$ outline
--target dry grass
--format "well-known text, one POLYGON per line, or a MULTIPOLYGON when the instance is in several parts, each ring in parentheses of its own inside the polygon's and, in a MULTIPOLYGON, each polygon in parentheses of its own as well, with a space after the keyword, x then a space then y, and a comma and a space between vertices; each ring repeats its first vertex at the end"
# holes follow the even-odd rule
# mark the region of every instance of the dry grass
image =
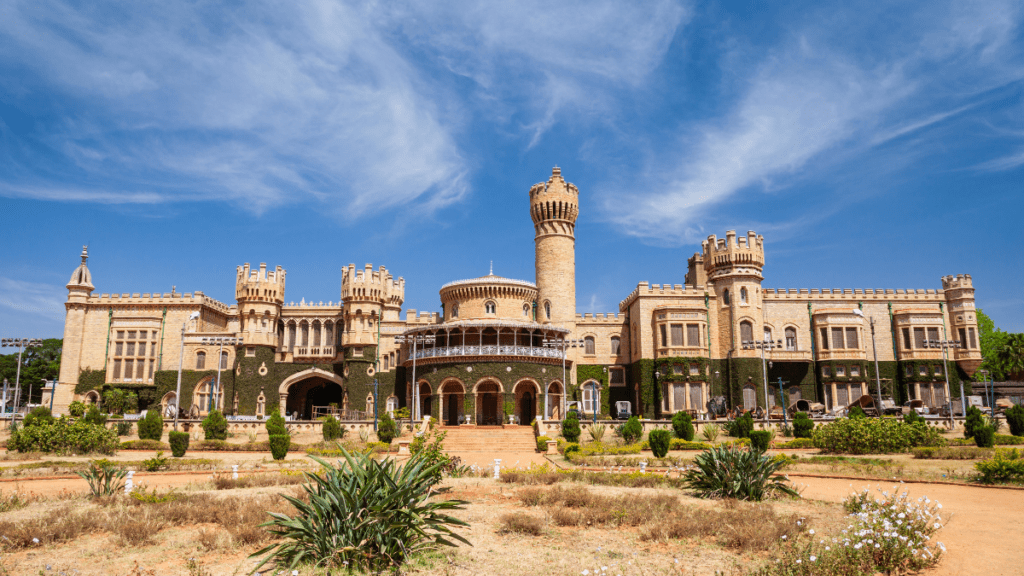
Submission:
POLYGON ((542 519, 522 512, 513 512, 502 516, 499 521, 499 533, 511 533, 528 535, 533 536, 539 536, 543 534, 544 522, 542 519))
POLYGON ((260 474, 250 474, 234 479, 228 474, 218 474, 214 476, 213 481, 214 487, 218 490, 276 486, 302 484, 306 482, 306 478, 304 474, 298 473, 293 474, 273 473, 262 473, 260 474))

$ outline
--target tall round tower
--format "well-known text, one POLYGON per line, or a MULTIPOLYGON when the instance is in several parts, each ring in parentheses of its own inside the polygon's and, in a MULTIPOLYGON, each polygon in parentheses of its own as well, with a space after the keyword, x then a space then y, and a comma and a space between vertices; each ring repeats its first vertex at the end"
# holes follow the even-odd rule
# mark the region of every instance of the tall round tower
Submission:
POLYGON ((535 184, 530 190, 530 204, 531 216, 535 226, 535 264, 538 295, 536 317, 538 322, 552 324, 571 329, 575 327, 576 307, 575 280, 575 241, 574 230, 578 212, 579 191, 576 186, 563 180, 560 168, 555 167, 547 182, 535 184))
MULTIPOLYGON (((718 239, 714 234, 702 243, 704 268, 708 285, 712 286, 716 295, 719 312, 718 332, 719 354, 725 358, 731 350, 733 357, 760 357, 760 352, 755 349, 743 350, 743 340, 761 340, 765 338, 763 315, 763 296, 760 285, 763 279, 764 255, 763 237, 750 230, 745 237, 737 237, 736 231, 727 231, 725 239, 718 239)), ((774 333, 771 338, 778 340, 782 336, 774 333)))

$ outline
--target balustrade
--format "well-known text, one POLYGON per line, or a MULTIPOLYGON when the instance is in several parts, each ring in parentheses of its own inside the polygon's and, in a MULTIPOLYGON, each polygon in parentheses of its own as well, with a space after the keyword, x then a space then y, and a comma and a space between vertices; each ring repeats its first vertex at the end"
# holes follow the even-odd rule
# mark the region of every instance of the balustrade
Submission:
POLYGON ((417 350, 415 354, 415 359, 452 356, 519 356, 532 357, 555 358, 559 359, 563 358, 563 351, 559 349, 527 346, 495 345, 467 346, 433 347, 417 350))
POLYGON ((299 357, 334 357, 336 353, 334 346, 298 346, 294 348, 294 356, 299 357))

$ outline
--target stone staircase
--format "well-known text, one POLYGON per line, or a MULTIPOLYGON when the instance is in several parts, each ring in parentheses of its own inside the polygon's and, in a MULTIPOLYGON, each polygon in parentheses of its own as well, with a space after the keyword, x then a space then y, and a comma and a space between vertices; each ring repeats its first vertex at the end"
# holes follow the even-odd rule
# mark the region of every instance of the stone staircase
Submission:
POLYGON ((444 441, 444 449, 448 452, 501 452, 505 453, 526 452, 536 452, 536 442, 532 426, 512 426, 475 426, 471 427, 461 426, 441 427, 447 434, 444 441))

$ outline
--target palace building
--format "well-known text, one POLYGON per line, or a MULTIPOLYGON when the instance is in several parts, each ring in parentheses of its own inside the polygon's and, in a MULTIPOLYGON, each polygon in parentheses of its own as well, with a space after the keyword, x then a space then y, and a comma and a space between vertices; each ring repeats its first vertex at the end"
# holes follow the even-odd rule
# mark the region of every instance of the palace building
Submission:
POLYGON ((535 282, 489 275, 442 285, 440 312, 402 311, 406 281, 382 267, 342 267, 339 302, 285 302, 286 272, 281 266, 237 267, 234 304, 222 303, 201 293, 95 294, 85 251, 69 282, 62 362, 54 409, 62 412, 72 400, 100 401, 105 390, 119 388, 137 393, 141 409, 178 405, 175 391, 181 366, 181 406, 200 417, 215 405, 231 415, 264 416, 274 410, 303 421, 331 411, 350 419, 372 418, 375 411, 408 407, 415 417, 429 414, 451 426, 561 418, 569 401, 577 402, 586 415, 608 416, 616 401, 630 401, 633 413, 656 419, 683 410, 706 414, 713 398, 722 397, 728 407, 788 406, 799 398, 822 403, 830 410, 842 408, 864 393, 874 393, 876 360, 885 393, 900 402, 918 398, 931 407, 945 404, 947 371, 951 394, 957 397, 981 362, 972 280, 969 275, 944 276, 938 289, 789 289, 764 287, 765 240, 754 232, 709 237, 691 258, 679 284, 639 283, 612 314, 578 314, 575 306, 575 223, 579 214, 579 191, 555 168, 548 180, 529 188, 529 213, 535 229, 535 282), (940 341, 958 341, 960 346, 942 350, 940 341))

